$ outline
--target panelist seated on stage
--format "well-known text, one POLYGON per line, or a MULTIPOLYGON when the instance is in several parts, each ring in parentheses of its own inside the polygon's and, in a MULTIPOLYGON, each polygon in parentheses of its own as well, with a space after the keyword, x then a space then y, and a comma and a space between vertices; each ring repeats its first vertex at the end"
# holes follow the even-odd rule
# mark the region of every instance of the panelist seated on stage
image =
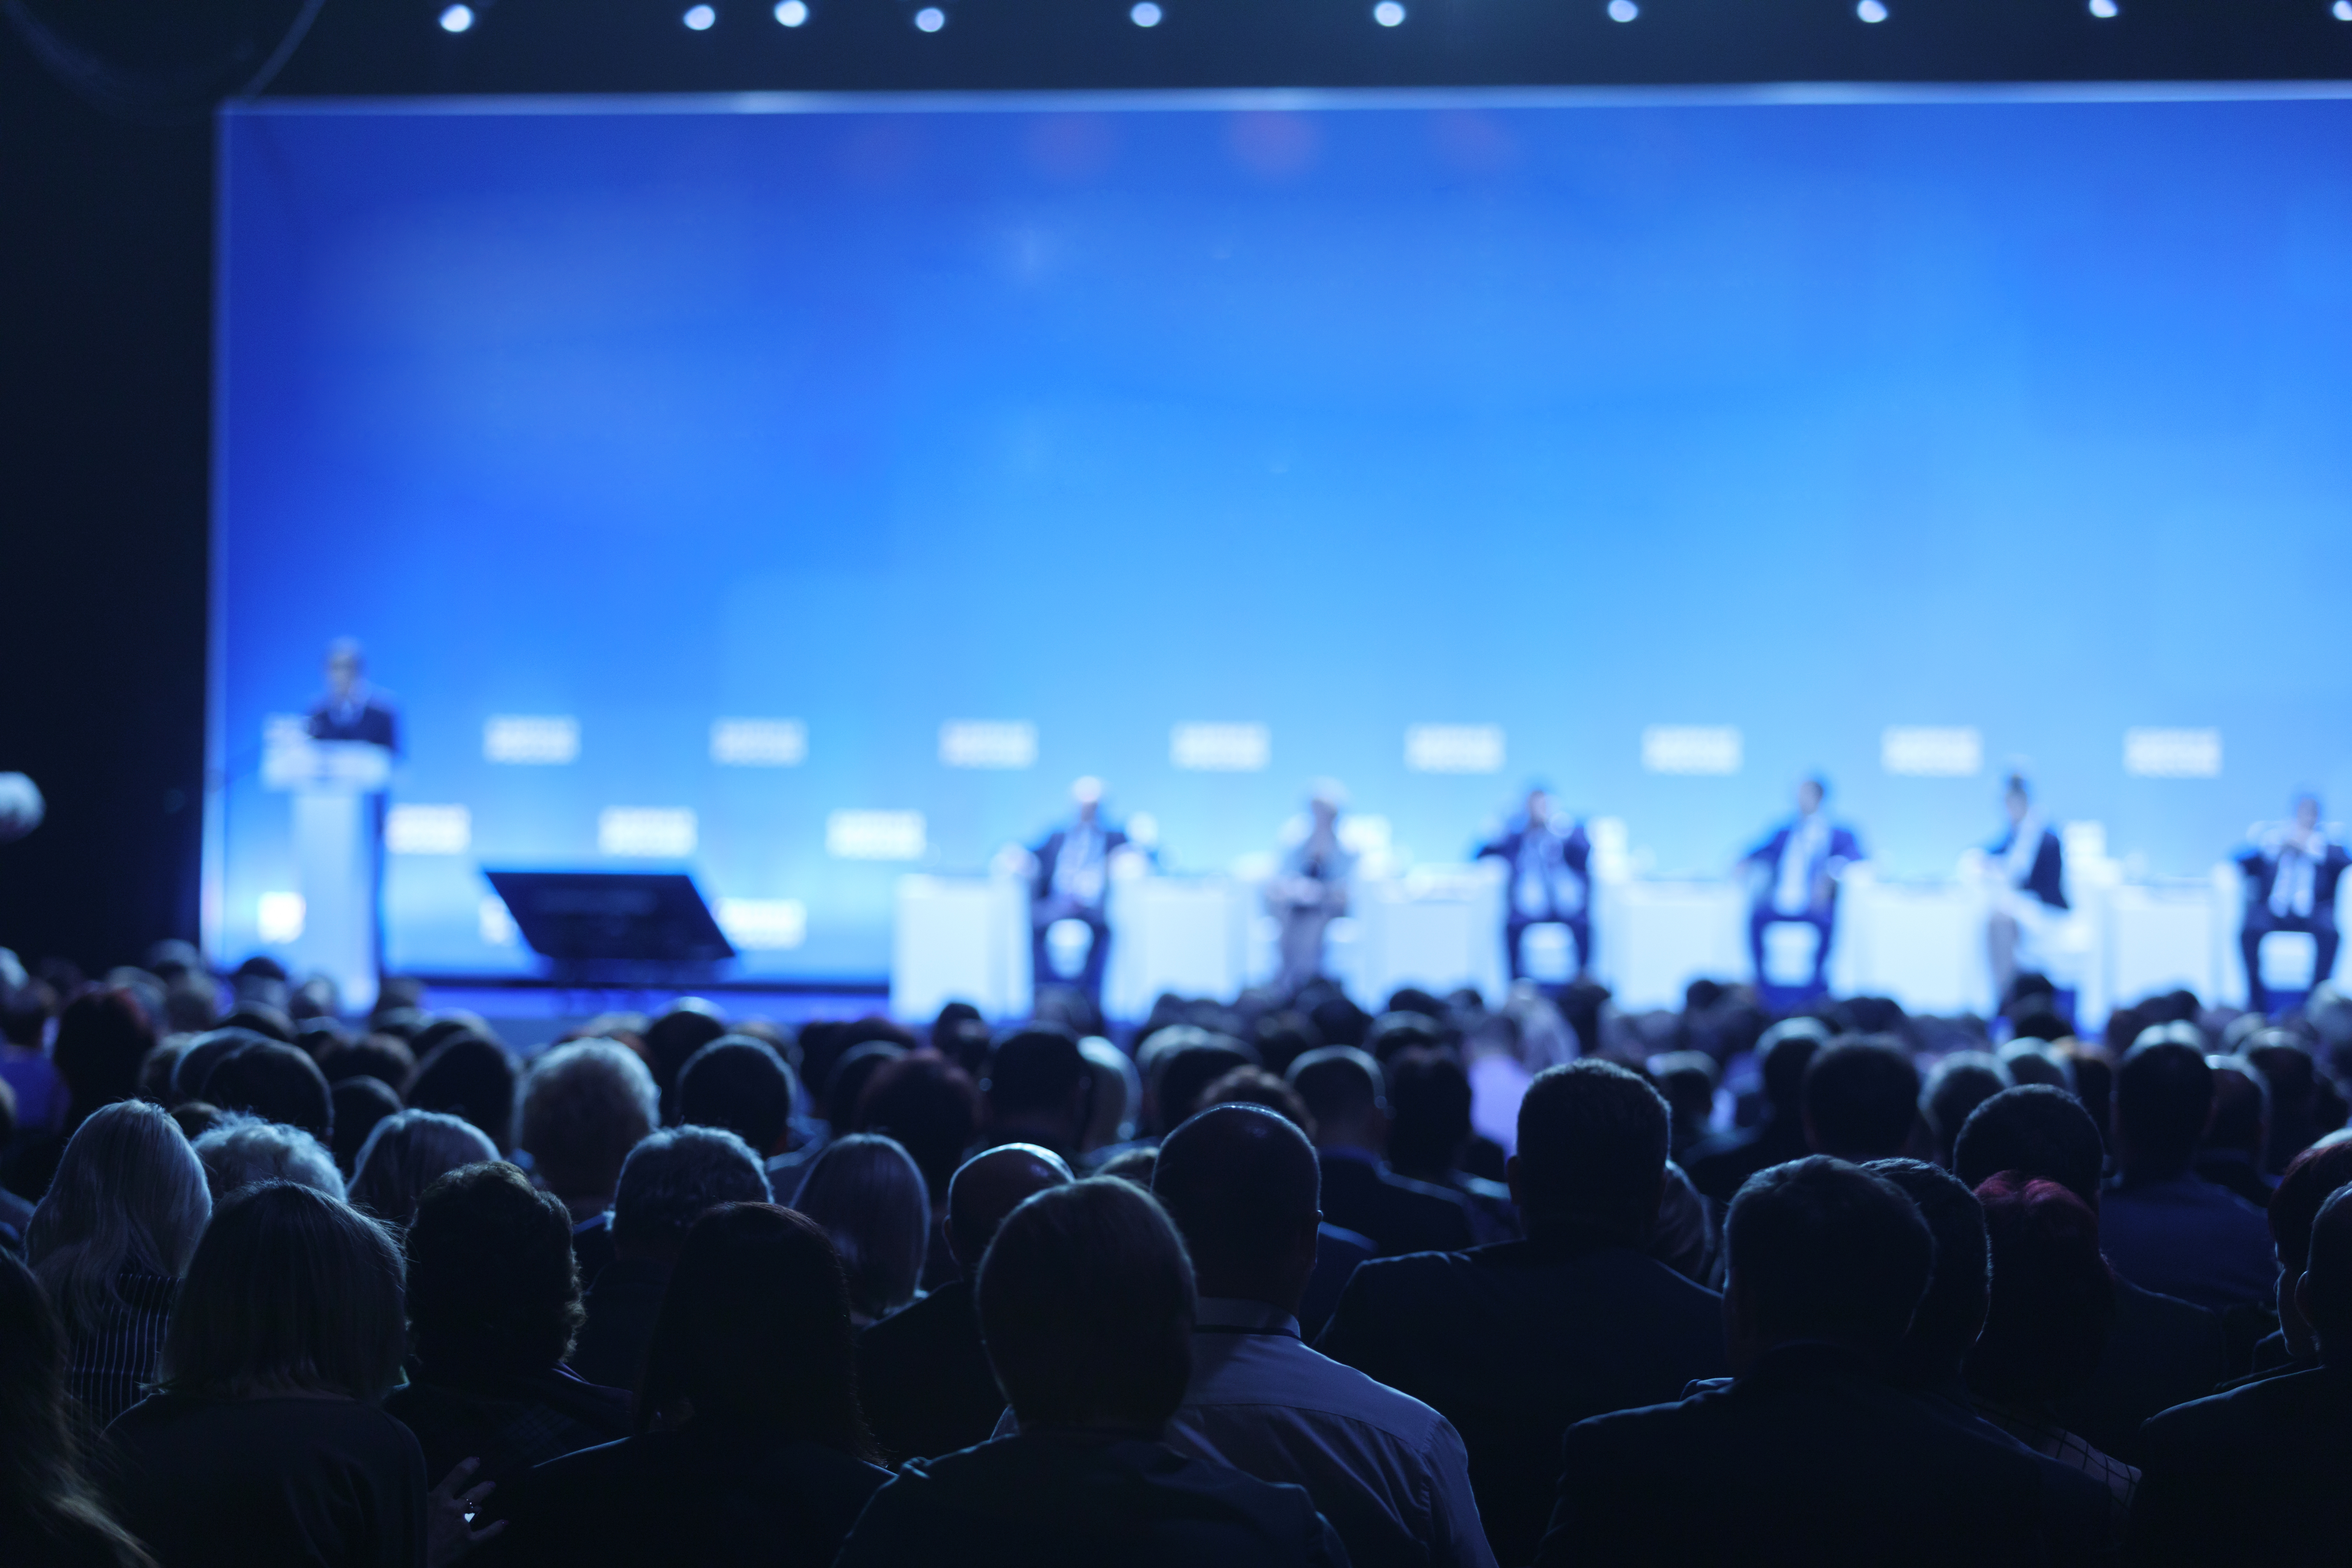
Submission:
POLYGON ((1590 844, 1583 824, 1556 811, 1547 790, 1539 785, 1529 790, 1524 811, 1510 820, 1500 836, 1477 848, 1476 858, 1500 859, 1508 875, 1505 931, 1507 960, 1513 980, 1525 976, 1520 944, 1529 926, 1552 921, 1565 926, 1575 936, 1578 973, 1589 969, 1591 959, 1591 909, 1590 844))
POLYGON ((2260 952, 2263 938, 2274 931, 2302 931, 2314 937, 2316 949, 2312 985, 2332 978, 2340 936, 2335 911, 2338 885, 2352 856, 2332 839, 2320 821, 2320 802, 2308 793, 2294 800, 2293 821, 2257 831, 2252 843, 2233 857, 2246 876, 2244 916, 2241 935, 2252 1011, 2268 1012, 2270 998, 2261 973, 2260 952))
POLYGON ((1357 855, 1344 844, 1339 820, 1345 805, 1345 790, 1334 781, 1324 780, 1315 784, 1310 800, 1311 817, 1305 837, 1289 847, 1264 894, 1268 910, 1279 921, 1280 973, 1276 987, 1288 995, 1322 973, 1326 930, 1332 921, 1348 913, 1350 883, 1356 869, 1357 855))
POLYGON ((396 752, 398 748, 398 719, 388 694, 369 685, 363 678, 363 652, 355 639, 341 638, 330 646, 326 662, 328 691, 308 715, 308 732, 314 741, 364 742, 396 752))
POLYGON ((1797 789, 1797 813, 1744 857, 1741 865, 1756 872, 1758 886, 1749 918, 1749 945, 1759 984, 1765 982, 1764 933, 1771 924, 1792 923, 1812 926, 1817 934, 1811 989, 1824 990, 1835 918, 1838 882, 1848 867, 1867 858, 1855 834, 1846 826, 1832 822, 1824 810, 1827 783, 1817 774, 1801 781, 1797 789))
POLYGON ((1033 850, 1034 867, 1032 888, 1033 971, 1037 985, 1047 984, 1059 972, 1052 963, 1048 933, 1057 921, 1075 919, 1092 934, 1076 984, 1098 1004, 1107 963, 1109 931, 1106 912, 1111 858, 1129 844, 1129 835, 1100 821, 1101 781, 1090 776, 1078 779, 1071 788, 1076 817, 1056 828, 1033 850))
POLYGON ((2032 804, 2030 785, 2022 774, 2010 774, 2003 800, 2011 826, 1985 852, 1994 891, 1987 932, 1987 949, 1996 996, 2007 997, 2021 968, 2044 962, 2038 951, 2053 926, 2071 907, 2064 890, 2063 856, 2060 837, 2032 804))

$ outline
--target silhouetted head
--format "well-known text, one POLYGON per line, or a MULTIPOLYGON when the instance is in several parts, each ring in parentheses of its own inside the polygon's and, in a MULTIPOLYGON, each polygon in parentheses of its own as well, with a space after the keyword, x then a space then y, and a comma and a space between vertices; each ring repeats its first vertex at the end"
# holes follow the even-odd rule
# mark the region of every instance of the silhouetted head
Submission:
POLYGON ((627 1153, 659 1124, 658 1092, 650 1072, 636 1053, 611 1039, 587 1038, 555 1047, 534 1060, 521 1084, 517 1142, 530 1155, 540 1179, 583 1219, 609 1202, 627 1153))
POLYGON ((1984 1211, 1974 1194, 1945 1169, 1911 1159, 1891 1159, 1870 1163, 1863 1168, 1900 1188, 1914 1203, 1935 1241, 1935 1259, 1928 1288, 1890 1365, 1890 1377, 1904 1387, 1923 1388, 1947 1384, 1958 1373, 1963 1360, 1981 1331, 1989 1307, 1991 1268, 1984 1211))
POLYGON ((1638 1247, 1646 1239, 1663 1198, 1671 1135, 1669 1108, 1647 1080, 1627 1068, 1598 1059, 1583 1059, 1546 1069, 1532 1080, 1518 1110, 1516 1152, 1506 1168, 1509 1183, 1530 1237, 1580 1233, 1638 1247))
POLYGON ((2067 1188, 2053 1181, 2003 1173, 1981 1184, 1977 1194, 1984 1212, 1993 1262, 1991 1303, 1981 1336, 1967 1359, 1969 1387, 1981 1395, 2032 1408, 2081 1390, 2096 1372, 2116 1312, 2112 1278, 2099 1249, 2097 1215, 2067 1188))
POLYGON ((1815 1156, 1766 1169, 1745 1183, 1730 1206, 1726 1226, 1729 1266, 1726 1306, 1736 1372, 1763 1352, 1790 1342, 1817 1341, 1843 1344, 1883 1363, 1893 1359, 1930 1283, 1934 1249, 1929 1231, 1914 1203, 1894 1184, 1843 1161, 1815 1156))
POLYGON ((1161 1142, 1150 1185, 1186 1242, 1202 1294, 1264 1301, 1295 1314, 1314 1268, 1319 1215, 1319 1168, 1314 1149, 1301 1131, 1282 1114, 1260 1106, 1236 1103, 1212 1106, 1185 1121, 1161 1142))
POLYGON ((2166 1038, 2137 1043, 2125 1057, 2116 1079, 2114 1117, 2118 1159, 2128 1179, 2167 1178, 2187 1171, 2213 1111, 2213 1076, 2200 1047, 2166 1038))
POLYGON ((1024 1201, 1037 1193, 1072 1181, 1070 1169, 1058 1154, 1036 1145, 1013 1142, 990 1149, 965 1162, 954 1173, 949 1185, 947 1237, 951 1254, 967 1278, 975 1273, 987 1247, 1006 1216, 1024 1201))
POLYGON ((1954 1174, 1972 1190, 2004 1171, 2056 1182, 2096 1209, 2105 1151, 2096 1125, 2078 1100, 2063 1089, 2043 1085, 2024 1085, 1993 1095, 1976 1109, 1963 1125, 1955 1146, 1954 1174))
POLYGON ((1803 1089, 1803 1113, 1808 1146, 1817 1152, 1853 1162, 1899 1157, 1905 1151, 1918 1114, 1920 1079, 1908 1053, 1890 1039, 1865 1037, 1837 1040, 1819 1050, 1807 1068, 1803 1089))

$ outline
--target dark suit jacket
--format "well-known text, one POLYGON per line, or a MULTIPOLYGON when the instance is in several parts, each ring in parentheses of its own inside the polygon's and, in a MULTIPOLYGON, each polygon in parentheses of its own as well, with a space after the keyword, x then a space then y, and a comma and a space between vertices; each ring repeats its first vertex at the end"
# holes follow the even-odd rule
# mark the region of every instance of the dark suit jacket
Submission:
MULTIPOLYGON (((1060 854, 1068 837, 1068 828, 1057 828, 1033 852, 1035 861, 1035 871, 1032 889, 1033 904, 1041 903, 1052 897, 1054 890, 1054 879, 1060 854)), ((1103 853, 1106 858, 1128 844, 1128 836, 1121 830, 1100 827, 1105 841, 1103 853)))
MULTIPOLYGON (((2045 826, 2027 878, 2021 887, 2049 907, 2063 910, 2070 908, 2063 889, 2063 851, 2059 836, 2045 826)), ((2016 834, 2013 828, 1988 848, 1988 853, 1997 858, 2007 855, 2016 834)))
POLYGON ((2261 1565, 2265 1568, 2345 1563, 2352 1554, 2343 1508, 2347 1478, 2352 1476, 2352 1369, 2323 1367, 2270 1377, 2161 1413, 2142 1430, 2143 1476, 2130 1522, 2131 1557, 2150 1564, 2261 1565))
POLYGON ((1370 1237, 1381 1256, 1459 1249, 1472 1245, 1474 1237, 1466 1196, 1454 1190, 1401 1177, 1362 1154, 1328 1151, 1319 1153, 1322 1211, 1328 1223, 1370 1237))
POLYGON ((630 1427, 631 1396, 628 1391, 589 1384, 563 1366, 516 1375, 440 1375, 414 1360, 408 1370, 409 1381, 385 1397, 383 1408, 412 1431, 423 1450, 428 1478, 436 1486, 461 1461, 471 1457, 482 1462, 469 1485, 485 1481, 504 1482, 546 1460, 625 1436, 630 1427))
POLYGON ((1675 1399, 1689 1382, 1727 1373, 1719 1296, 1628 1247, 1551 1238, 1370 1262, 1360 1267, 1317 1348, 1433 1406, 1452 1422, 1465 1442, 1482 1520, 1499 1563, 1524 1563, 1532 1557, 1552 1507, 1559 1434, 1585 1416, 1675 1399))
MULTIPOLYGON (((1763 907, 1769 908, 1775 881, 1793 835, 1794 820, 1777 828, 1743 858, 1743 863, 1757 865, 1764 870, 1763 907)), ((1853 862, 1864 858, 1858 837, 1845 825, 1832 823, 1826 854, 1829 858, 1853 862)), ((1808 900, 1813 913, 1826 915, 1834 910, 1838 884, 1833 879, 1824 889, 1817 887, 1808 900)))
MULTIPOLYGON (((1580 820, 1561 839, 1563 867, 1584 887, 1583 905, 1574 913, 1589 914, 1591 900, 1590 877, 1590 841, 1583 824, 1580 820)), ((1475 855, 1477 858, 1495 858, 1502 860, 1511 875, 1516 875, 1519 857, 1529 829, 1523 814, 1513 818, 1510 826, 1500 837, 1479 847, 1475 855)), ((1507 888, 1505 901, 1510 919, 1519 919, 1519 909, 1514 893, 1507 888)))
POLYGON ((1297 1568, 1347 1564, 1345 1550, 1302 1488, 1262 1481, 1232 1468, 1188 1458, 1156 1441, 1108 1441, 1034 1430, 934 1459, 909 1461, 873 1499, 843 1547, 837 1568, 889 1568, 949 1563, 981 1568, 1297 1568))
POLYGON ((2117 1459, 2135 1465, 2140 1463, 2140 1424, 2160 1410, 2210 1394, 2229 1372, 2221 1317, 2207 1309, 2144 1289, 2117 1276, 2116 1282, 2116 1315, 2093 1382, 2081 1391, 2057 1402, 2055 1413, 2062 1426, 2117 1459))
POLYGON ((338 718, 330 703, 322 700, 309 715, 308 731, 312 739, 323 741, 362 741, 397 751, 397 721, 394 710, 378 693, 370 693, 356 714, 347 719, 338 718))
MULTIPOLYGON (((2247 877, 2246 909, 2266 912, 2279 869, 2279 858, 2255 847, 2236 856, 2237 862, 2247 877)), ((2314 874, 2313 917, 2333 918, 2338 885, 2346 869, 2352 867, 2352 854, 2331 841, 2314 874)))
POLYGON ((1699 1194, 1717 1204, 1727 1205, 1749 1176, 1776 1164, 1805 1157, 1811 1152, 1805 1142, 1800 1117, 1771 1115, 1754 1128, 1736 1131, 1708 1138, 1692 1150, 1688 1158, 1680 1162, 1699 1194))
POLYGON ((492 1496, 490 1511, 510 1520, 505 1533, 478 1553, 481 1568, 508 1563, 543 1564, 550 1568, 636 1568, 657 1563, 693 1564, 704 1568, 824 1568, 887 1472, 830 1447, 697 1422, 681 1431, 643 1434, 551 1460, 492 1496))
POLYGON ((990 1440, 1005 1404, 982 1346, 970 1282, 959 1279, 866 1329, 857 1341, 860 1398, 877 1443, 891 1461, 940 1456, 990 1440))
POLYGON ((669 1273, 668 1266, 643 1259, 616 1259, 604 1268, 583 1299, 586 1319, 568 1363, 576 1373, 592 1384, 629 1390, 636 1389, 669 1273))
POLYGON ((2032 1454, 1967 1431, 1874 1377, 1859 1356, 1829 1344, 1805 1343, 1775 1349, 1735 1383, 1679 1403, 1601 1415, 1570 1427, 1564 1441, 1557 1506, 1536 1562, 1547 1565, 1805 1563, 1809 1565, 2029 1564, 2047 1560, 2041 1531, 2042 1473, 2032 1454))
POLYGON ((1357 1267, 1378 1254, 1370 1238, 1327 1222, 1318 1225, 1317 1262, 1297 1314, 1301 1338, 1311 1343, 1322 1331, 1357 1267))

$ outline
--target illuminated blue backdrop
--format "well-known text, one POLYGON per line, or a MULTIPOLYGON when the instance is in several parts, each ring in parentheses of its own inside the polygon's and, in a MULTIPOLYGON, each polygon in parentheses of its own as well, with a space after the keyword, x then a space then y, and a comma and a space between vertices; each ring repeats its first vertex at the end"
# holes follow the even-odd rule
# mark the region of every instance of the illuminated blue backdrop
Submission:
POLYGON ((873 977, 885 970, 894 863, 827 853, 833 811, 920 811, 929 868, 963 870, 1048 827, 1079 772, 1158 819, 1171 866, 1215 869, 1267 845, 1312 775, 1338 775, 1421 861, 1456 858, 1533 775, 1581 812, 1621 816, 1660 869, 1719 869, 1817 766, 1885 868, 1936 875, 1997 826, 1998 773, 2025 760, 2055 818, 2095 820, 2149 874, 2197 874, 2298 784, 2352 794, 2352 681, 2344 630, 2352 506, 2352 101, 2060 101, 2027 95, 1907 101, 1331 96, 1298 99, 610 100, 259 105, 223 120, 211 889, 218 948, 250 951, 261 894, 294 886, 287 796, 262 787, 265 724, 313 700, 326 641, 356 635, 406 723, 394 804, 467 806, 465 851, 390 858, 390 956, 399 967, 499 973, 528 961, 483 939, 479 866, 662 866, 599 850, 604 807, 690 809, 694 869, 711 896, 801 901, 806 941, 751 961, 765 975, 873 977), (1972 777, 1906 777, 1882 765, 1886 729, 1973 727, 1984 761, 1972 777), (1644 770, 1643 731, 1674 724, 1738 727, 1739 771, 1696 777, 1644 770), (1269 765, 1253 773, 1175 767, 1171 726, 1192 721, 1265 725, 1269 765), (1412 724, 1500 725, 1499 773, 1410 770, 1403 735, 1412 724), (2134 777, 2124 733, 2147 727, 2220 731, 2218 777, 2134 777), (719 765, 710 727, 724 717, 799 721, 807 750, 798 766, 719 765), (576 719, 576 761, 525 766, 486 760, 485 725, 515 715, 576 719), (940 727, 954 720, 1034 725, 1031 767, 945 766, 940 727))

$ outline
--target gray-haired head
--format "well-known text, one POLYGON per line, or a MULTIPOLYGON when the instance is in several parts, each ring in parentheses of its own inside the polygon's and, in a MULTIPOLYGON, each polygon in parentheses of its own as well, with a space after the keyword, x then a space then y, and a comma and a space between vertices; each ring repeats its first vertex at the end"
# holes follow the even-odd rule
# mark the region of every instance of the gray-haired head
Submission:
POLYGON ((489 1137, 462 1117, 440 1111, 405 1110, 382 1120, 373 1130, 355 1160, 349 1197, 353 1206, 395 1226, 406 1226, 425 1187, 447 1171, 501 1157, 489 1137))
POLYGON ((115 1282, 123 1271, 175 1278, 184 1275, 212 1210, 205 1168, 171 1117, 156 1105, 134 1100, 118 1102, 93 1112, 72 1134, 46 1194, 28 1224, 25 1255, 67 1323, 68 1332, 78 1336, 97 1331, 124 1307, 115 1282))
POLYGON ((630 1257, 671 1261, 693 1223, 705 1210, 726 1202, 772 1202, 772 1193, 760 1161, 739 1135, 720 1129, 689 1125, 656 1131, 635 1147, 623 1165, 613 1204, 612 1234, 616 1251, 630 1257))
POLYGON ((307 1131, 241 1113, 228 1113, 194 1144, 215 1205, 237 1190, 259 1182, 279 1180, 299 1184, 340 1201, 344 1197, 344 1185, 329 1150, 307 1131))
POLYGON ((542 1182, 568 1204, 587 1199, 599 1208, 612 1195, 626 1154, 660 1122, 659 1091, 645 1061, 625 1046, 609 1039, 590 1038, 556 1047, 533 1060, 521 1084, 515 1137, 518 1146, 528 1152, 542 1182))

